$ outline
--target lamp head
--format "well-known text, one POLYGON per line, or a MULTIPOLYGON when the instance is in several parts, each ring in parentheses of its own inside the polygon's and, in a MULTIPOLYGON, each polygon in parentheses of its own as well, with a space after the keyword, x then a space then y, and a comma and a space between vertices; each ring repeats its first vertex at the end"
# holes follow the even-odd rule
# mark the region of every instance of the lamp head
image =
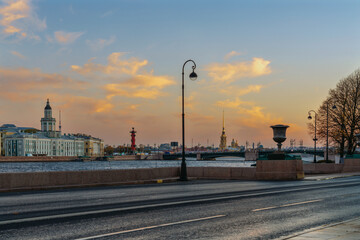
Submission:
POLYGON ((189 76, 190 80, 196 81, 195 80, 197 79, 197 75, 194 71, 194 68, 193 71, 189 76))
POLYGON ((310 121, 312 119, 311 115, 309 115, 308 118, 310 121))
POLYGON ((332 109, 337 109, 336 105, 334 104, 332 107, 332 109))

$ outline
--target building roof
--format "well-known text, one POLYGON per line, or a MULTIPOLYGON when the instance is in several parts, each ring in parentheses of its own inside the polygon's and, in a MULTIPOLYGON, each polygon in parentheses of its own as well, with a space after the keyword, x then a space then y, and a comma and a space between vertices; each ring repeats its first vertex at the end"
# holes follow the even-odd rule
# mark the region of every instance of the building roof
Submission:
POLYGON ((47 99, 47 103, 45 107, 45 110, 51 110, 52 109, 49 102, 49 99, 47 99))

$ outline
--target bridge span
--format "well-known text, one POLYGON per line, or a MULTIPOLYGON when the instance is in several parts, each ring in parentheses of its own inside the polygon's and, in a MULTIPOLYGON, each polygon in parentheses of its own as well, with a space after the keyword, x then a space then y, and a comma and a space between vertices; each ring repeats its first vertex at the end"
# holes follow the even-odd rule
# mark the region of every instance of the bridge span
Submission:
MULTIPOLYGON (((231 152, 208 152, 190 153, 186 153, 185 156, 187 158, 195 158, 198 160, 215 160, 216 158, 223 157, 240 157, 244 158, 245 156, 245 151, 233 151, 231 152)), ((176 153, 172 154, 164 154, 163 157, 164 160, 177 160, 182 158, 182 154, 180 153, 176 153)), ((296 150, 292 151, 286 150, 285 153, 288 154, 293 154, 300 153, 314 155, 314 150, 296 150)), ((265 157, 269 154, 273 153, 275 151, 273 150, 269 151, 259 151, 259 157, 265 157)), ((319 156, 324 156, 324 152, 320 151, 316 151, 316 155, 319 156)))

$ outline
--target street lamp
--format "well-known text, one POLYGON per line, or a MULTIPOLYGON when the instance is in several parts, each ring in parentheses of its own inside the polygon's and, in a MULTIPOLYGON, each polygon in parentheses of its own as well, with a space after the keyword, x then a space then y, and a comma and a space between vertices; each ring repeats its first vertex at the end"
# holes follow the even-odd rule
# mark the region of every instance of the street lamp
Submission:
POLYGON ((187 181, 187 172, 185 158, 185 122, 184 103, 184 70, 185 66, 188 62, 192 62, 193 64, 192 69, 193 71, 192 72, 189 76, 190 79, 194 81, 197 79, 197 75, 194 71, 196 67, 196 64, 192 59, 188 60, 183 64, 182 71, 182 160, 181 164, 180 181, 187 181))
POLYGON ((316 137, 316 132, 317 134, 316 127, 317 118, 317 114, 314 110, 310 110, 308 113, 309 116, 308 117, 309 121, 310 120, 312 119, 311 112, 315 113, 314 114, 315 120, 315 125, 314 140, 313 138, 314 144, 314 163, 316 163, 316 142, 318 139, 316 137))
MULTIPOLYGON (((326 157, 325 161, 328 162, 329 160, 328 156, 329 144, 328 137, 329 133, 328 129, 329 121, 328 122, 329 118, 328 120, 329 114, 329 101, 327 101, 327 128, 326 143, 326 157)), ((332 109, 336 109, 336 105, 334 104, 332 107, 332 109)))

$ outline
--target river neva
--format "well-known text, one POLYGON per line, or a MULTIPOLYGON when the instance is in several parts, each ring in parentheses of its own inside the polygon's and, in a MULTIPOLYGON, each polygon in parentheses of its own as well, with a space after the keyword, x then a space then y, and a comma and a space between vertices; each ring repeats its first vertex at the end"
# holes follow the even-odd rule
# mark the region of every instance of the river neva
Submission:
MULTIPOLYGON (((0 163, 0 172, 4 173, 17 172, 37 172, 60 171, 80 171, 93 170, 126 169, 149 168, 172 167, 180 167, 181 160, 132 160, 130 161, 100 161, 78 162, 6 162, 0 163)), ((256 162, 252 161, 245 161, 240 158, 220 158, 220 159, 208 161, 198 161, 194 159, 187 159, 186 162, 188 167, 205 167, 203 166, 212 167, 252 167, 250 166, 256 162)))
MULTIPOLYGON (((0 173, 25 172, 38 172, 61 171, 78 171, 97 170, 126 169, 149 168, 172 167, 180 167, 181 163, 181 160, 131 160, 127 161, 100 161, 78 162, 0 162, 0 173)), ((198 161, 192 158, 188 158, 186 161, 188 167, 251 167, 251 165, 256 163, 256 161, 244 161, 244 158, 232 157, 224 157, 214 160, 204 160, 198 161)), ((312 162, 313 157, 308 154, 302 154, 303 163, 308 163, 312 162)), ((318 157, 318 160, 322 160, 324 157, 318 157)))

